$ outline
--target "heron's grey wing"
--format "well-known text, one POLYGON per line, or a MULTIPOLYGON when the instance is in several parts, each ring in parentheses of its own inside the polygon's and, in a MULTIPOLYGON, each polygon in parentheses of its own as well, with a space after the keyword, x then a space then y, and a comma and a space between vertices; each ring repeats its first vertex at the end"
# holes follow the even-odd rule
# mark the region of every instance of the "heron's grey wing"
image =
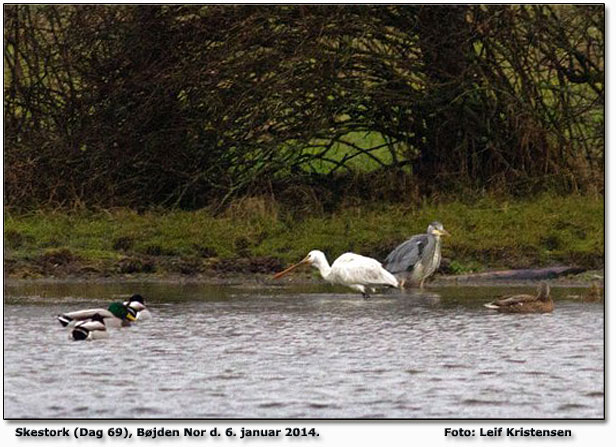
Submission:
POLYGON ((398 273, 412 270, 415 265, 421 258, 425 250, 429 243, 429 238, 427 234, 423 234, 414 236, 410 239, 404 242, 394 249, 387 257, 384 263, 385 269, 393 273, 398 273))

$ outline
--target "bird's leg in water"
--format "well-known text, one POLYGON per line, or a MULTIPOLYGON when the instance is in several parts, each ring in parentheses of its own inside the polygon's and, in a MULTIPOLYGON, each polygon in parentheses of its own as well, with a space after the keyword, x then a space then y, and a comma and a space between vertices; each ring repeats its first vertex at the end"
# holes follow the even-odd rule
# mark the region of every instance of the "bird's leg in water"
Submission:
POLYGON ((401 290, 405 290, 404 289, 405 280, 403 279, 399 281, 399 287, 401 290))
POLYGON ((421 280, 420 283, 420 289, 424 289, 424 284, 425 278, 421 280))
POLYGON ((360 292, 364 298, 369 298, 369 295, 368 290, 370 289, 360 284, 352 284, 354 285, 350 285, 349 287, 360 292))

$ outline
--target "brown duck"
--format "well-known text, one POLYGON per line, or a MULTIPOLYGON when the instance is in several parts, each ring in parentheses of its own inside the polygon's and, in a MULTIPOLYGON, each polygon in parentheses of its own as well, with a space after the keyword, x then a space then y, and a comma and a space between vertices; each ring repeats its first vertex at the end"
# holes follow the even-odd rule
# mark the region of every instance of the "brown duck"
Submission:
POLYGON ((483 305, 486 307, 504 313, 543 313, 552 312, 554 308, 554 304, 550 294, 550 287, 546 282, 542 282, 539 286, 537 295, 535 296, 520 294, 499 299, 483 305))

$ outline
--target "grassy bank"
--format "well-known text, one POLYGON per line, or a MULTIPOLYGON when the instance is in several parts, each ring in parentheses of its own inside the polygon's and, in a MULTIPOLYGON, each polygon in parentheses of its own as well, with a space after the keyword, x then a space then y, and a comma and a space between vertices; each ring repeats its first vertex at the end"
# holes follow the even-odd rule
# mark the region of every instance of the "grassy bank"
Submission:
POLYGON ((390 250, 410 235, 423 232, 430 221, 440 220, 453 235, 444 242, 443 255, 446 259, 443 270, 449 273, 460 273, 495 268, 519 268, 566 264, 592 268, 604 267, 604 203, 602 198, 577 196, 555 197, 545 195, 531 200, 505 201, 493 198, 485 198, 470 204, 457 201, 413 207, 387 205, 364 208, 347 208, 331 215, 304 218, 298 220, 265 199, 254 198, 236 202, 223 215, 213 216, 208 210, 192 211, 136 212, 122 209, 103 212, 40 212, 26 215, 4 214, 5 274, 14 277, 29 277, 79 275, 105 275, 147 273, 157 275, 182 274, 269 273, 300 259, 311 249, 322 249, 331 259, 348 250, 383 259, 390 250))

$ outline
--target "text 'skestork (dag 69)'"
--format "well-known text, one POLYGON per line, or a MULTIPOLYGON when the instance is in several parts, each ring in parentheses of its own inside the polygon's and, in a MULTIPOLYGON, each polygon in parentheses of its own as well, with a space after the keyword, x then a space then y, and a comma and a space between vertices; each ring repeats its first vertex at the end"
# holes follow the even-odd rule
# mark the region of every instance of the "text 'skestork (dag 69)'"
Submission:
POLYGON ((440 222, 434 221, 428 227, 426 233, 413 236, 409 239, 398 246, 388 255, 384 263, 384 268, 396 276, 402 288, 407 283, 418 285, 423 289, 424 281, 438 269, 441 259, 441 236, 450 236, 443 226, 440 222))
POLYGON ((369 297, 368 291, 380 286, 398 287, 398 281, 393 275, 383 268, 380 262, 374 259, 353 253, 346 253, 337 258, 331 266, 329 264, 324 253, 318 250, 311 250, 303 260, 281 272, 277 273, 273 278, 277 279, 285 275, 294 269, 304 264, 309 264, 317 268, 324 279, 333 284, 337 284, 347 286, 362 293, 363 297, 369 297))

